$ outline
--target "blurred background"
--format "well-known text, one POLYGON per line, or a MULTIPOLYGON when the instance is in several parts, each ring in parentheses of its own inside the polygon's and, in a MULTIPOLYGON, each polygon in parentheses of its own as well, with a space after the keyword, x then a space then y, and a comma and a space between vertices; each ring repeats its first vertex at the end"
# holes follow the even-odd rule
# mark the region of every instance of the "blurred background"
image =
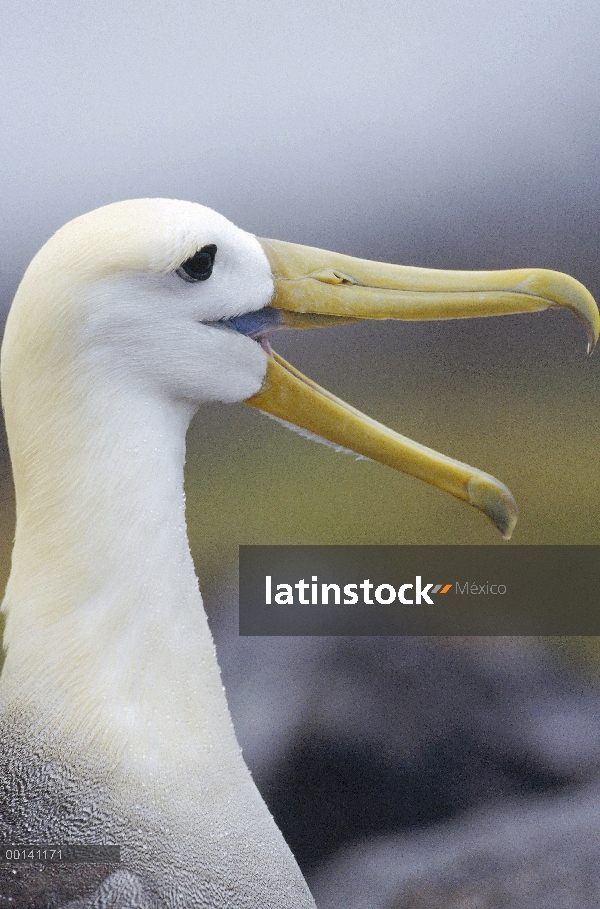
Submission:
MULTIPOLYGON (((570 272, 600 298, 599 244, 600 160, 600 7, 591 0, 377 2, 324 0, 208 3, 188 0, 85 3, 2 2, 0 145, 2 168, 0 311, 3 320, 23 272, 37 249, 64 221, 123 197, 162 196, 201 201, 250 232, 381 260, 443 268, 478 269, 538 266, 570 272)), ((339 871, 340 850, 365 846, 371 856, 379 839, 454 823, 485 805, 550 797, 549 812, 578 804, 564 792, 594 784, 600 735, 594 642, 337 640, 239 640, 235 627, 237 546, 242 543, 500 543, 495 530, 473 511, 422 483, 309 443, 244 406, 205 407, 190 427, 186 482, 191 544, 242 746, 263 792, 324 906, 365 897, 365 905, 403 905, 405 882, 420 864, 408 862, 388 890, 370 873, 339 871)), ((549 311, 528 316, 471 321, 363 326, 277 336, 273 345, 292 363, 342 397, 404 434, 496 475, 512 489, 522 513, 511 545, 600 543, 600 358, 586 359, 584 329, 567 313, 549 311)), ((8 576, 15 510, 4 436, 0 472, 0 582, 8 576)), ((450 855, 444 845, 399 844, 402 855, 450 855)), ((377 867, 400 867, 395 845, 377 867)))

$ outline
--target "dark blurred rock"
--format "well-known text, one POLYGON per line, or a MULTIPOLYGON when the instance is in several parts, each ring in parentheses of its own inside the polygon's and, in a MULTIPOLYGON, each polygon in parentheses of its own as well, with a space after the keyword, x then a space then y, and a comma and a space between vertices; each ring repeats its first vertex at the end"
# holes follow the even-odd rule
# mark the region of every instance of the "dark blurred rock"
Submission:
POLYGON ((538 797, 530 804, 509 804, 475 814, 463 820, 442 824, 431 830, 400 836, 366 840, 352 847, 341 849, 331 861, 319 869, 309 881, 319 909, 435 909, 596 909, 600 903, 600 791, 596 789, 571 796, 538 797))
POLYGON ((309 871, 342 846, 365 837, 412 829, 452 818, 476 806, 518 796, 560 792, 582 786, 597 774, 600 749, 600 701, 599 688, 570 668, 542 643, 532 638, 477 639, 373 638, 239 638, 234 590, 211 610, 220 663, 238 737, 257 783, 303 870, 309 871))

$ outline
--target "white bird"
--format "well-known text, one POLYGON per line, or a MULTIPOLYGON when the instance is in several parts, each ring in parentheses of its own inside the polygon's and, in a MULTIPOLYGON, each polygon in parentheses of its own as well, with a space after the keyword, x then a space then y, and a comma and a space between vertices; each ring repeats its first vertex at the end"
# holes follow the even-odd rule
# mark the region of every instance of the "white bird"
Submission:
POLYGON ((451 318, 528 311, 563 305, 583 320, 593 347, 600 322, 594 300, 576 280, 551 272, 448 273, 368 262, 291 244, 257 239, 202 205, 169 200, 136 200, 110 205, 69 222, 42 248, 26 272, 9 315, 2 351, 2 394, 16 489, 17 523, 11 573, 4 602, 6 659, 0 683, 0 831, 4 844, 120 844, 123 863, 118 868, 95 865, 0 865, 0 905, 81 909, 194 909, 298 909, 315 906, 301 873, 250 777, 235 737, 187 541, 183 481, 186 430, 193 413, 205 401, 245 401, 317 436, 435 483, 485 512, 508 537, 517 518, 512 496, 498 480, 394 434, 321 390, 273 354, 266 336, 275 327, 310 327, 363 318, 451 318))

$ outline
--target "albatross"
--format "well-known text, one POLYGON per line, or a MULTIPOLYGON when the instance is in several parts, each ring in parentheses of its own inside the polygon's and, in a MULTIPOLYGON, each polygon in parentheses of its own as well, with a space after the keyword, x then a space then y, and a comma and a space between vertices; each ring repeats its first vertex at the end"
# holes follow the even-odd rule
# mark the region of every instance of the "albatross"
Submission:
POLYGON ((0 824, 3 844, 116 844, 121 848, 121 864, 0 865, 0 904, 29 909, 48 906, 75 909, 314 909, 314 902, 293 857, 252 780, 235 737, 187 540, 183 483, 186 430, 195 411, 206 401, 247 403, 311 435, 428 481, 478 509, 508 538, 517 518, 510 490, 492 476, 411 441, 368 418, 313 383, 272 351, 269 338, 276 328, 313 329, 361 319, 452 319, 567 307, 585 324, 591 350, 598 337, 600 321, 594 299, 575 279, 552 271, 448 272, 377 263, 284 242, 258 239, 204 206, 188 202, 154 199, 115 203, 70 221, 50 239, 29 265, 9 314, 2 350, 2 396, 16 490, 17 520, 11 572, 4 601, 6 658, 0 682, 0 824))

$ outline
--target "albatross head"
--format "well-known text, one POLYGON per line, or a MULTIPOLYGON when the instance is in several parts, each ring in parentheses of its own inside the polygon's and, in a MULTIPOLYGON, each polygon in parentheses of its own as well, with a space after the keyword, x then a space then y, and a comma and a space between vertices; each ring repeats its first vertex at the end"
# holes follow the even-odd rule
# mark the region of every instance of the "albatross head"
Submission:
POLYGON ((75 219, 58 231, 36 256, 25 275, 10 314, 3 350, 2 387, 9 422, 25 424, 30 403, 57 394, 50 377, 57 376, 67 398, 89 393, 80 383, 111 378, 110 385, 122 399, 129 386, 176 403, 190 414, 204 400, 245 401, 313 435, 431 482, 485 513, 508 538, 518 517, 513 497, 505 486, 489 475, 418 445, 365 417, 316 386, 273 353, 266 335, 278 328, 313 328, 360 319, 443 319, 507 314, 563 306, 572 310, 586 326, 590 351, 597 340, 600 324, 596 304, 582 285, 566 275, 544 270, 516 270, 501 272, 448 272, 375 263, 288 243, 258 239, 204 206, 179 200, 143 199, 112 204, 75 219), (11 421, 12 410, 20 411, 20 417, 11 421), (19 357, 27 361, 20 370, 19 357))
POLYGON ((17 376, 20 383, 25 372, 39 371, 48 383, 52 376, 67 371, 74 381, 80 365, 93 375, 100 369, 120 376, 124 394, 128 383, 142 383, 148 392, 196 405, 206 400, 236 401, 246 399, 261 388, 267 363, 264 352, 241 334, 225 327, 226 320, 268 305, 274 288, 270 267, 258 240, 210 209, 193 203, 159 199, 127 201, 110 205, 73 220, 57 232, 33 260, 23 280, 11 312, 3 354, 3 393, 5 401, 18 391, 12 387, 17 376), (27 362, 22 371, 14 361, 20 356, 27 362))
POLYGON ((10 423, 26 425, 30 403, 56 394, 51 377, 59 377, 63 395, 73 398, 87 393, 80 381, 118 380, 118 401, 130 386, 175 403, 189 414, 204 400, 245 401, 304 431, 437 485, 488 515, 505 537, 510 537, 518 516, 510 490, 491 476, 419 445, 367 418, 316 386, 273 353, 266 335, 278 328, 314 328, 362 319, 442 319, 509 314, 563 306, 572 310, 585 325, 590 352, 596 342, 600 325, 596 304, 582 285, 566 275, 544 270, 516 270, 501 272, 449 272, 376 263, 283 242, 257 239, 206 207, 183 201, 148 199, 115 203, 73 220, 55 234, 34 259, 23 280, 10 315, 3 349, 2 394, 10 423), (26 367, 19 369, 19 357, 26 359, 26 367), (13 409, 21 415, 11 421, 13 409))

